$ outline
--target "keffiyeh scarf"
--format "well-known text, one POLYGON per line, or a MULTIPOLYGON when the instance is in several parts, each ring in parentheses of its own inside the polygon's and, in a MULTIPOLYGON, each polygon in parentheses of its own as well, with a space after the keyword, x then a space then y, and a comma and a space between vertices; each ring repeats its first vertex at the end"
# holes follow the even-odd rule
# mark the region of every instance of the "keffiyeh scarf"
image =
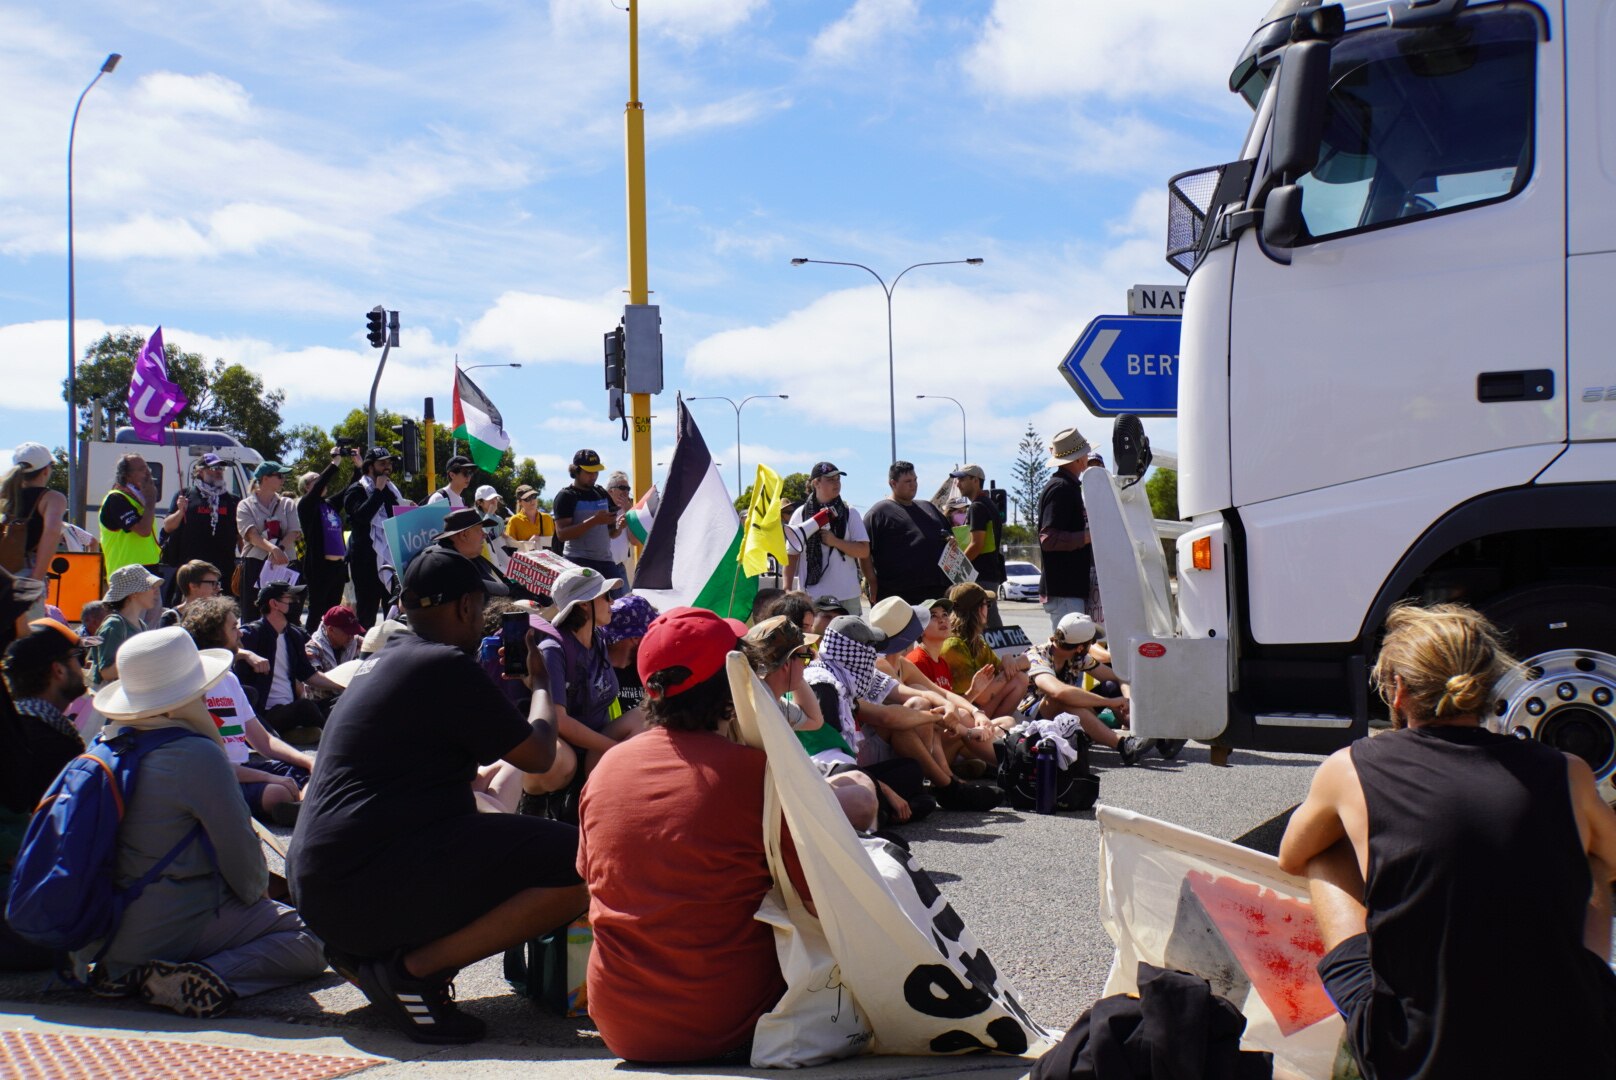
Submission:
MULTIPOLYGON (((804 542, 804 555, 806 562, 805 584, 810 588, 819 582, 824 573, 828 554, 823 538, 824 527, 807 536, 804 542)), ((840 496, 828 503, 821 503, 811 491, 802 508, 802 517, 805 521, 823 508, 829 507, 834 510, 834 516, 826 526, 838 539, 845 539, 848 522, 848 508, 840 496)))
POLYGON ((851 749, 856 753, 862 741, 862 735, 853 716, 853 703, 858 699, 880 704, 897 685, 897 680, 875 669, 876 650, 836 632, 826 632, 820 641, 816 658, 804 671, 805 681, 810 685, 829 685, 836 691, 838 706, 838 726, 851 749))

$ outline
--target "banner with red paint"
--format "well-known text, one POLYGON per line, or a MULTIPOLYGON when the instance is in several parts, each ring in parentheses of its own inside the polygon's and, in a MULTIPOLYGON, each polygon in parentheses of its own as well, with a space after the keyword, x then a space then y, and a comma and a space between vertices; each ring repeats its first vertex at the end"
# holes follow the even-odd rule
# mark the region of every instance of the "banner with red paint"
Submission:
POLYGON ((1096 815, 1100 825, 1100 885, 1102 921, 1117 947, 1105 994, 1136 992, 1135 977, 1139 961, 1200 975, 1247 1017, 1245 1048, 1272 1051, 1277 1075, 1328 1080, 1336 1065, 1344 1026, 1317 976, 1316 964, 1326 951, 1313 918, 1305 881, 1283 872, 1270 856, 1162 821, 1112 807, 1100 807, 1096 815))

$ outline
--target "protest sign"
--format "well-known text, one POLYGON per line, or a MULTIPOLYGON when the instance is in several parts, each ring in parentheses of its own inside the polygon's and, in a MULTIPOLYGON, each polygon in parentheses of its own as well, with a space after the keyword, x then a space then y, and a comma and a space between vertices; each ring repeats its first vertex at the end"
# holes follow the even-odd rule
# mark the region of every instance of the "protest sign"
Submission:
POLYGON ((977 571, 964 554, 956 539, 950 536, 939 560, 939 566, 952 584, 958 584, 976 581, 977 571))
POLYGON ((988 629, 983 632, 983 638, 1001 660, 1027 652, 1031 648, 1031 643, 1023 629, 1015 626, 1009 626, 997 629, 988 629))
POLYGON ((552 595, 555 580, 559 573, 577 565, 550 550, 537 549, 530 551, 518 551, 511 554, 506 570, 507 578, 532 592, 547 597, 552 595))
POLYGON ((384 522, 383 529, 394 567, 400 576, 411 559, 427 547, 442 527, 442 523, 452 509, 446 501, 422 507, 396 507, 395 515, 384 522))

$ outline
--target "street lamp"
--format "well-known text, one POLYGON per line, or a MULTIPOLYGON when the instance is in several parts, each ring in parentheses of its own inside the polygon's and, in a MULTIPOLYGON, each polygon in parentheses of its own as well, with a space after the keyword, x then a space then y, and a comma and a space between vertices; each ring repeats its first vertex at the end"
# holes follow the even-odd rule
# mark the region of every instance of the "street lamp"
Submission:
POLYGON ((960 410, 962 421, 962 453, 961 466, 969 462, 966 414, 964 407, 956 398, 943 395, 916 394, 916 399, 932 399, 947 400, 955 404, 960 410))
MULTIPOLYGON (((458 368, 462 373, 483 368, 513 368, 520 369, 523 365, 517 361, 508 363, 495 363, 472 365, 458 368)), ((455 456, 458 452, 458 440, 451 436, 451 456, 455 456)))
POLYGON ((73 154, 77 118, 84 99, 102 75, 113 72, 122 56, 113 52, 106 59, 97 74, 79 95, 71 120, 67 160, 67 245, 68 267, 68 451, 69 473, 69 520, 76 524, 82 520, 79 508, 81 496, 78 474, 76 403, 75 273, 74 268, 73 154))
POLYGON ((791 259, 791 265, 799 266, 811 263, 825 265, 856 267, 870 273, 880 284, 886 297, 889 356, 889 427, 891 460, 896 461, 895 375, 894 370, 892 312, 892 295, 898 283, 909 271, 920 267, 963 264, 968 265, 981 265, 984 260, 979 257, 952 260, 932 261, 913 264, 900 271, 889 286, 883 278, 871 268, 861 263, 814 259, 798 257, 791 259))
POLYGON ((737 463, 737 486, 735 497, 739 498, 745 489, 742 483, 741 443, 741 411, 748 402, 759 399, 770 398, 789 400, 789 394, 762 394, 747 396, 738 404, 726 396, 708 396, 685 398, 689 402, 709 400, 723 400, 730 404, 735 411, 737 439, 736 451, 737 463))

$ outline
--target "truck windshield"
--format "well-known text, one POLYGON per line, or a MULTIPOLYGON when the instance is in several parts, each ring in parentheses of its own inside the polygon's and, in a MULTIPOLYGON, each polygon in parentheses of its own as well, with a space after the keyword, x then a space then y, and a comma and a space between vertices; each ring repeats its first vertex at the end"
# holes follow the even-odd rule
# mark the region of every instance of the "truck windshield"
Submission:
POLYGON ((1318 166, 1300 181, 1304 193, 1302 214, 1310 237, 1317 239, 1407 220, 1454 208, 1508 198, 1524 186, 1531 173, 1537 19, 1519 6, 1468 15, 1449 26, 1417 31, 1377 29, 1346 37, 1334 46, 1326 123, 1318 166))

